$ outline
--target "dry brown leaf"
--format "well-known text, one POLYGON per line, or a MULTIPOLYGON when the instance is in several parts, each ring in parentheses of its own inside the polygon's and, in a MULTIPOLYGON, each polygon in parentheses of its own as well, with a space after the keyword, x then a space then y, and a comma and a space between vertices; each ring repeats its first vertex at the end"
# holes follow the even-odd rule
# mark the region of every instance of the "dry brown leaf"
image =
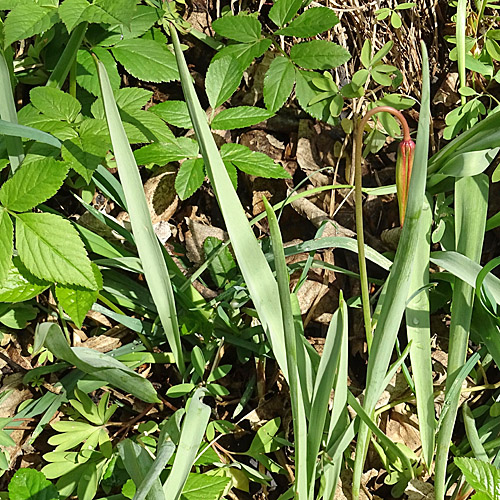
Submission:
POLYGON ((185 241, 187 256, 190 261, 197 264, 202 262, 205 260, 205 256, 203 248, 203 243, 207 237, 214 237, 223 241, 227 239, 227 233, 221 229, 213 226, 206 225, 190 219, 186 219, 186 223, 189 229, 189 231, 185 233, 185 241))

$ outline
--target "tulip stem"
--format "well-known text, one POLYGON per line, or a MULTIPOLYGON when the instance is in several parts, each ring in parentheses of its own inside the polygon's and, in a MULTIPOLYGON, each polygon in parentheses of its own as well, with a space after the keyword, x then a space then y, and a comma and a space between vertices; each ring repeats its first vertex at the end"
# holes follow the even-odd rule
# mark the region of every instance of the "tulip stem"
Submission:
POLYGON ((362 173, 361 169, 363 138, 363 133, 368 120, 374 115, 380 112, 388 112, 398 119, 402 127, 404 141, 411 141, 409 126, 406 120, 401 112, 389 106, 378 106, 368 111, 360 121, 356 131, 355 140, 355 211, 357 238, 359 268, 361 284, 361 291, 363 314, 368 351, 369 353, 373 339, 369 296, 368 279, 367 275, 364 242, 363 218, 362 197, 362 173))

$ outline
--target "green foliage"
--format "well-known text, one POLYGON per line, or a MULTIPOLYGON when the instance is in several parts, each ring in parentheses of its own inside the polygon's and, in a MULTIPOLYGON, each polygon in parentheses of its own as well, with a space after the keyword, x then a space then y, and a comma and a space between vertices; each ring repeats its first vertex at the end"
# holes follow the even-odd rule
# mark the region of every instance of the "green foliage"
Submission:
POLYGON ((284 104, 289 97, 295 84, 295 76, 296 70, 291 60, 283 56, 277 56, 272 62, 265 76, 264 89, 264 101, 268 110, 273 113, 279 110, 284 104))
POLYGON ((456 457, 453 462, 459 467, 469 485, 476 490, 476 494, 472 498, 479 500, 498 500, 500 496, 498 489, 500 484, 500 472, 498 468, 491 464, 474 458, 456 457))
POLYGON ((238 61, 234 57, 226 56, 214 60, 210 65, 207 72, 205 85, 207 94, 211 107, 215 109, 228 99, 235 91, 240 84, 243 74, 238 61))
POLYGON ((120 62, 131 75, 143 81, 160 82, 167 82, 178 78, 178 74, 176 69, 174 56, 165 46, 153 40, 141 39, 135 39, 125 40, 125 39, 114 45, 112 52, 118 62, 120 62))
POLYGON ((9 484, 9 496, 10 500, 58 500, 59 497, 56 489, 51 482, 46 479, 43 473, 33 469, 22 468, 17 471, 12 478, 9 484))
MULTIPOLYGON (((39 322, 30 351, 38 366, 24 376, 37 395, 17 410, 19 418, 37 418, 33 439, 50 423, 49 452, 45 454, 43 472, 20 470, 9 484, 10 499, 52 500, 73 496, 85 500, 123 496, 136 499, 220 499, 233 487, 250 493, 250 482, 268 485, 272 475, 289 475, 281 460, 294 461, 295 485, 282 497, 333 498, 342 466, 353 466, 345 451, 356 438, 354 489, 358 486, 370 433, 395 497, 402 495, 409 481, 433 464, 435 425, 430 350, 430 309, 452 314, 452 333, 471 322, 471 341, 484 347, 464 364, 466 355, 451 346, 449 364, 459 373, 448 388, 439 427, 437 490, 445 484, 446 460, 461 383, 467 375, 483 383, 472 368, 479 358, 485 374, 500 357, 497 346, 499 282, 492 274, 494 260, 482 268, 468 246, 482 244, 487 204, 485 171, 500 150, 498 118, 490 109, 493 99, 488 93, 499 81, 500 30, 494 29, 494 3, 471 3, 467 30, 447 40, 458 45, 450 56, 460 67, 482 76, 460 81, 461 105, 447 115, 444 139, 457 138, 426 162, 425 144, 429 97, 427 75, 420 107, 419 156, 411 187, 410 212, 393 262, 367 246, 367 257, 390 274, 380 294, 371 327, 378 332, 368 355, 368 375, 363 406, 348 392, 348 302, 342 296, 330 322, 321 358, 306 341, 297 294, 312 265, 357 277, 354 273, 313 258, 315 250, 329 248, 356 249, 350 238, 321 238, 284 248, 274 210, 266 204, 271 239, 257 239, 236 192, 238 175, 290 180, 289 172, 266 155, 235 142, 216 147, 212 131, 244 129, 272 119, 292 98, 310 116, 351 133, 356 124, 345 117, 345 101, 358 98, 368 110, 378 105, 408 110, 416 100, 395 93, 404 76, 390 61, 392 41, 374 53, 369 39, 354 57, 330 35, 310 40, 340 23, 332 9, 302 0, 277 0, 258 13, 228 12, 213 22, 214 38, 200 32, 183 19, 183 1, 125 0, 2 0, 0 78, 2 89, 0 168, 4 168, 0 190, 0 321, 2 332, 25 329, 37 316, 61 321, 39 322), (177 262, 159 244, 144 200, 143 181, 150 171, 176 161, 175 190, 183 202, 200 188, 212 189, 229 236, 225 242, 210 236, 201 242, 205 261, 196 269, 179 269, 178 262, 186 263, 183 250, 173 246, 177 262), (275 357, 289 388, 292 405, 292 424, 272 415, 258 424, 242 463, 232 451, 226 464, 207 443, 224 436, 243 432, 234 419, 253 405, 263 385, 260 372, 241 383, 239 365, 264 367, 264 359, 275 357), (404 446, 392 442, 379 428, 375 406, 384 387, 401 367, 415 396, 423 450, 421 459, 404 446), (100 320, 84 323, 91 308, 137 334, 133 341, 108 354, 70 344, 76 326, 89 336, 109 333, 100 320), (144 407, 130 407, 130 397, 159 405, 158 395, 141 364, 176 362, 180 374, 169 368, 169 385, 158 390, 181 408, 162 422, 163 410, 127 422, 121 417, 144 407), (206 42, 216 53, 208 66, 201 108, 175 29, 206 42), (63 188, 103 225, 102 233, 75 225, 52 209, 57 206, 67 214, 79 214, 64 197, 52 199, 63 188), (186 100, 170 100, 157 104, 159 94, 134 81, 166 83, 181 77, 186 100), (403 313, 407 320, 408 346, 389 367, 403 313), (30 87, 27 104, 16 114, 11 83, 30 87), (256 105, 240 105, 247 73, 254 77, 256 105), (130 213, 132 232, 111 217, 123 209, 130 213), (200 282, 214 298, 204 300, 190 284, 200 282), (360 65, 352 75, 332 69, 359 61, 360 65), (233 404, 232 419, 218 414, 219 405, 233 404), (298 286, 290 293, 290 273, 302 271, 298 286), (23 49, 11 61, 11 44, 23 39, 23 49), (289 265, 284 258, 306 253, 306 260, 289 265), (99 196, 108 198, 108 208, 98 210, 99 196), (439 268, 428 282, 429 263, 439 268), (129 435, 115 440, 115 427, 129 435), (482 223, 474 224, 473 214, 480 210, 482 223), (430 254, 430 241, 442 250, 430 254), (375 88, 377 101, 366 103, 375 88), (48 289, 47 298, 34 299, 48 289)), ((455 462, 479 499, 495 498, 498 472, 494 465, 463 457, 471 453, 490 456, 498 423, 496 400, 465 412, 467 439, 454 445, 455 462)), ((391 114, 381 114, 367 126, 364 154, 379 152, 388 135, 397 139, 402 132, 391 114)), ((380 9, 375 15, 398 30, 403 26, 401 11, 415 7, 411 2, 380 9)), ((0 445, 13 446, 9 428, 22 420, 1 419, 0 445)), ((274 209, 311 194, 324 192, 332 186, 319 186, 292 195, 274 209)), ((9 468, 10 455, 1 451, 0 474, 9 468)), ((489 220, 485 230, 498 226, 498 213, 489 220)), ((464 21, 464 1, 460 0, 457 20, 464 21)), ((391 187, 364 192, 390 194, 391 187)), ((28 96, 23 86, 15 95, 28 96)))
POLYGON ((235 16, 225 16, 215 20, 212 24, 214 31, 221 36, 227 38, 243 43, 252 43, 260 40, 262 27, 260 23, 255 16, 249 15, 242 14, 235 16))
POLYGON ((23 166, 15 172, 17 173, 6 181, 0 189, 0 203, 8 210, 16 212, 25 212, 42 203, 56 194, 56 193, 62 185, 68 173, 68 165, 49 157, 35 161, 23 166))
POLYGON ((177 173, 175 181, 175 187, 178 194, 182 201, 183 200, 189 198, 202 184, 205 178, 204 164, 202 158, 191 158, 185 160, 181 165, 177 173))
POLYGON ((65 284, 71 284, 94 290, 98 287, 86 252, 78 234, 69 221, 55 215, 46 213, 23 213, 15 215, 16 227, 16 247, 23 263, 30 272, 40 279, 65 284))
POLYGON ((307 38, 315 36, 325 31, 329 30, 339 23, 339 20, 333 10, 326 7, 318 7, 314 8, 311 8, 305 11, 296 18, 286 27, 274 32, 278 35, 294 36, 300 38, 307 38))

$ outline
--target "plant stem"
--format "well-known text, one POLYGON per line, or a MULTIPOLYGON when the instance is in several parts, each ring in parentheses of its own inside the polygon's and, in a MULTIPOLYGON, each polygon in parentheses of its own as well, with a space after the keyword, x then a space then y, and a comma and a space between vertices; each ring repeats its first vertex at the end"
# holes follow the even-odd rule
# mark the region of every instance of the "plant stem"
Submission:
POLYGON ((358 258, 361 282, 361 290, 363 313, 367 345, 369 351, 372 343, 372 332, 368 282, 364 244, 363 216, 362 201, 362 178, 361 165, 363 134, 366 125, 369 119, 374 115, 380 112, 387 112, 393 115, 400 121, 403 132, 403 140, 406 141, 411 139, 408 125, 406 120, 401 112, 389 106, 378 106, 368 111, 360 121, 356 131, 355 140, 355 210, 356 226, 358 249, 358 258))

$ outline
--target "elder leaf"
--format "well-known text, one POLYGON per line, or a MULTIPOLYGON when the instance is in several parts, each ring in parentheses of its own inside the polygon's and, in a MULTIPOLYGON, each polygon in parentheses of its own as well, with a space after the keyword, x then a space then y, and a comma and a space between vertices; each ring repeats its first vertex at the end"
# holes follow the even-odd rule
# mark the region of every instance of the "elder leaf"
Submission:
POLYGON ((57 215, 46 213, 25 213, 16 215, 16 246, 20 258, 28 270, 39 278, 53 282, 79 285, 93 290, 98 287, 92 270, 91 263, 81 240, 76 230, 69 221, 57 215))
POLYGON ((31 209, 55 195, 63 183, 68 171, 68 166, 64 163, 49 157, 36 159, 16 170, 15 174, 3 184, 0 190, 0 203, 10 210, 19 212, 26 211, 31 209))

